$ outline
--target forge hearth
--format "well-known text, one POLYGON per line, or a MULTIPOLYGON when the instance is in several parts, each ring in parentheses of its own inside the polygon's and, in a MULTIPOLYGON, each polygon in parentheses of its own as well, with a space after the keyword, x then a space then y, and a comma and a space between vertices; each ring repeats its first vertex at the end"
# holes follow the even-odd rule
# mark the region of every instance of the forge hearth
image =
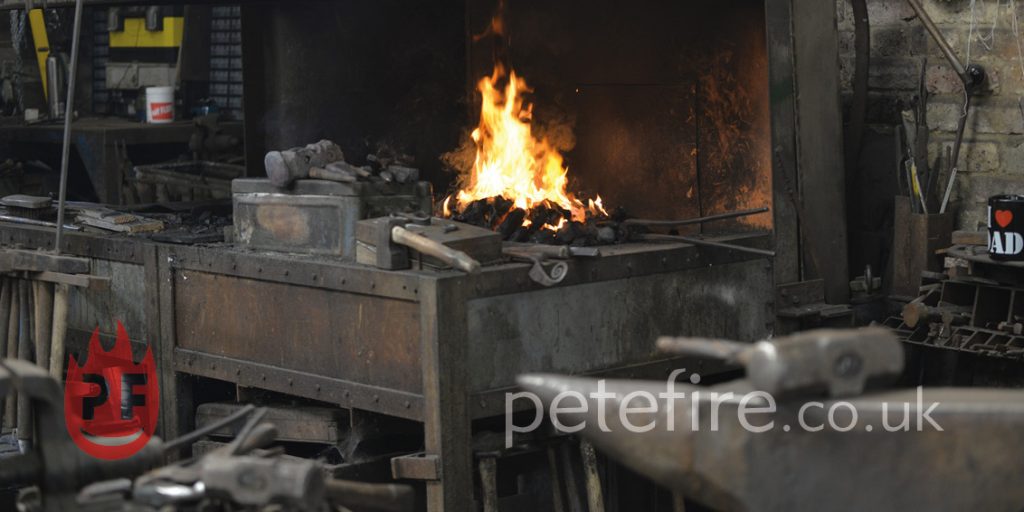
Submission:
MULTIPOLYGON (((600 245, 600 257, 568 260, 566 280, 548 289, 530 280, 528 262, 491 265, 476 277, 423 269, 388 273, 342 262, 228 251, 235 268, 221 266, 202 248, 157 255, 157 264, 175 256, 160 276, 170 284, 159 304, 195 314, 201 309, 183 291, 230 305, 240 318, 260 318, 256 297, 291 296, 294 303, 320 307, 317 332, 295 334, 297 318, 280 316, 270 323, 219 325, 209 318, 200 326, 169 322, 175 371, 303 396, 423 422, 425 455, 413 467, 431 467, 435 473, 423 473, 430 510, 460 510, 470 502, 474 480, 469 438, 474 422, 502 413, 502 393, 521 371, 600 372, 658 360, 651 341, 660 333, 755 339, 774 329, 775 285, 819 277, 806 252, 828 257, 834 270, 823 276, 829 300, 842 302, 847 291, 844 232, 833 229, 843 210, 842 176, 835 172, 841 150, 833 3, 818 0, 568 1, 517 0, 504 2, 504 39, 487 35, 498 1, 378 2, 306 2, 242 7, 247 161, 261 162, 265 152, 327 138, 336 141, 356 166, 381 141, 410 156, 437 193, 435 206, 462 188, 440 157, 465 146, 480 121, 479 83, 500 61, 529 81, 533 132, 558 150, 568 171, 565 189, 586 204, 599 196, 613 223, 620 207, 629 219, 676 220, 765 207, 769 212, 703 224, 650 227, 653 233, 710 237, 774 251, 776 258, 678 242, 635 242, 600 245), (295 72, 294 55, 330 64, 295 72), (311 343, 309 355, 284 355, 280 346, 311 343)), ((482 222, 518 241, 530 211, 517 228, 498 207, 482 222)), ((559 216, 546 222, 590 222, 558 203, 559 216)), ((462 215, 468 205, 448 205, 462 215)))

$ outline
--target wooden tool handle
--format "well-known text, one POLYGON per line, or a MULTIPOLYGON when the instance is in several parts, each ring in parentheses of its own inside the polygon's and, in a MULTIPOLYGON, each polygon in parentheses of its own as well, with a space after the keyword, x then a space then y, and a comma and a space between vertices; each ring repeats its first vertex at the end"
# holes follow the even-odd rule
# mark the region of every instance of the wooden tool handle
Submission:
POLYGON ((66 350, 65 341, 67 326, 69 286, 65 284, 56 284, 55 288, 52 315, 52 322, 50 363, 49 368, 51 376, 59 382, 63 382, 64 372, 64 362, 66 350))
POLYGON ((454 267, 467 273, 474 274, 479 272, 481 268, 480 263, 465 253, 453 249, 419 234, 414 233, 400 226, 394 226, 391 232, 393 242, 413 249, 423 254, 434 257, 454 267))

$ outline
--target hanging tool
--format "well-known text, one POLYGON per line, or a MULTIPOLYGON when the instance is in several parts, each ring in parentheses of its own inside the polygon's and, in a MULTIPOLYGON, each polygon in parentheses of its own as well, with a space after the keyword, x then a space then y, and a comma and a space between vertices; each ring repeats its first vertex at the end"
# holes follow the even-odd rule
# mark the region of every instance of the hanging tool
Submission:
POLYGON ((910 5, 962 83, 965 99, 964 107, 958 122, 955 141, 952 150, 949 176, 938 213, 945 213, 958 171, 960 153, 967 121, 974 97, 981 91, 987 76, 986 70, 978 64, 969 64, 965 66, 960 60, 937 26, 925 10, 919 0, 906 0, 910 5))

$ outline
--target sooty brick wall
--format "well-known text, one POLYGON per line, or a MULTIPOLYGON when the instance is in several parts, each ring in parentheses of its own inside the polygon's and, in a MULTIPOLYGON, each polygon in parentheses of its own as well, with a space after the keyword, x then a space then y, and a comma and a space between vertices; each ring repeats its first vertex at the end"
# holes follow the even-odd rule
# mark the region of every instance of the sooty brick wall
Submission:
MULTIPOLYGON (((962 60, 983 65, 990 76, 987 90, 976 102, 969 117, 959 164, 961 174, 954 192, 959 209, 958 226, 963 229, 976 229, 984 224, 984 203, 988 196, 1003 193, 1024 193, 1024 42, 1018 20, 1024 25, 1024 0, 923 0, 924 6, 962 60)), ((900 110, 906 107, 917 89, 922 62, 927 59, 925 79, 931 97, 928 112, 931 130, 930 161, 952 143, 964 100, 960 82, 905 0, 867 0, 871 30, 871 61, 869 83, 868 121, 875 128, 900 123, 900 110)), ((848 103, 851 94, 854 63, 854 20, 849 0, 838 0, 841 74, 844 100, 848 103)))

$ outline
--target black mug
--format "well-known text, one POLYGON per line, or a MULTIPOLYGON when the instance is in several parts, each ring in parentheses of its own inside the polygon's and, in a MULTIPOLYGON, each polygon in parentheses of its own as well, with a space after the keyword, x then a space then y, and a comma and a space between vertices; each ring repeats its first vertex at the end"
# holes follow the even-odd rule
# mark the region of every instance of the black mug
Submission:
POLYGON ((988 217, 988 229, 989 235, 988 250, 990 257, 994 260, 1009 261, 1024 261, 1024 195, 1000 195, 989 198, 988 217))

